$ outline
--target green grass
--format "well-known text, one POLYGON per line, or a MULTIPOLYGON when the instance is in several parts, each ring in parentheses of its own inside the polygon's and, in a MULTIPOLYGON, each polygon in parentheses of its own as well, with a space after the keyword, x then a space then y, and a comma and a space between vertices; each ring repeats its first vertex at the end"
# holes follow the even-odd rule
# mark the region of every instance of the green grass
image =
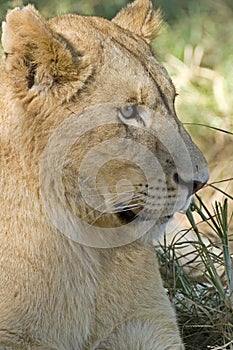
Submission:
POLYGON ((157 252, 160 260, 162 273, 168 293, 176 308, 182 335, 185 343, 187 350, 222 349, 233 349, 233 283, 232 260, 229 241, 229 226, 232 219, 232 213, 229 212, 228 203, 229 199, 225 198, 223 203, 215 202, 212 212, 198 194, 187 212, 187 216, 193 233, 193 240, 183 240, 183 236, 188 232, 184 230, 181 236, 175 236, 170 244, 166 244, 166 237, 163 245, 161 245, 157 252), (206 244, 202 234, 199 229, 200 224, 204 222, 219 239, 218 245, 214 251, 212 243, 206 244), (182 248, 188 244, 190 248, 190 260, 188 259, 187 252, 185 257, 187 262, 184 270, 183 261, 182 248), (193 216, 196 212, 198 220, 193 216), (199 263, 195 262, 197 257, 199 258, 199 263), (196 252, 195 259, 193 253, 196 252))

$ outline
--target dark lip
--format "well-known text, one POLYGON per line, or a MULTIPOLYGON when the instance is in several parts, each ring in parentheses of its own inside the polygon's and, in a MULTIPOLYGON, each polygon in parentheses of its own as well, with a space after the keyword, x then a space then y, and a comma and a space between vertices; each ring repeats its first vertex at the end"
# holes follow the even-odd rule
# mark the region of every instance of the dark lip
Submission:
MULTIPOLYGON (((117 214, 118 216, 123 222, 128 223, 134 221, 135 217, 136 218, 141 215, 136 214, 132 211, 131 210, 127 210, 123 212, 118 212, 117 214)), ((162 216, 157 219, 159 221, 166 222, 173 218, 173 214, 169 214, 171 215, 162 216)), ((148 216, 146 217, 141 217, 142 220, 153 220, 153 216, 148 216)))
POLYGON ((163 223, 166 223, 173 218, 173 215, 165 215, 167 216, 162 216, 157 220, 163 223))
POLYGON ((136 214, 131 210, 126 210, 122 212, 118 212, 117 215, 123 222, 128 223, 129 223, 134 220, 137 216, 137 214, 136 214))
POLYGON ((169 215, 161 217, 163 220, 163 218, 166 219, 170 219, 174 216, 172 215, 169 215))

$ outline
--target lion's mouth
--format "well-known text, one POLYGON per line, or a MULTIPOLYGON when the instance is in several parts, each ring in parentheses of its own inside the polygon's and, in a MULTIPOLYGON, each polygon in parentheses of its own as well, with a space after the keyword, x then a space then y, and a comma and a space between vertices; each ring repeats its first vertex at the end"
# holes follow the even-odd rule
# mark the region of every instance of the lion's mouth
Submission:
POLYGON ((121 211, 117 213, 117 215, 121 221, 125 223, 129 223, 131 222, 138 217, 138 214, 133 212, 133 211, 129 209, 127 210, 121 211))
POLYGON ((147 214, 149 215, 143 215, 140 213, 136 213, 132 210, 128 209, 128 210, 121 211, 117 213, 118 218, 123 222, 126 224, 131 222, 135 220, 136 218, 140 218, 140 220, 144 221, 157 220, 161 222, 159 223, 166 223, 172 219, 173 218, 173 214, 165 215, 153 215, 153 213, 151 212, 147 214))
POLYGON ((170 221, 173 217, 173 215, 168 215, 164 216, 162 216, 158 219, 162 222, 166 222, 170 221))

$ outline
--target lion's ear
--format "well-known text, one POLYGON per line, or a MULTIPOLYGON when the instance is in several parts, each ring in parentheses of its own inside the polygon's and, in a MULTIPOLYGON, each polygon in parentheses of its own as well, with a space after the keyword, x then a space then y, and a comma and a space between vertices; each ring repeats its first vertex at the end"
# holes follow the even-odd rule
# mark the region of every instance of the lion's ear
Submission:
POLYGON ((125 8, 120 11, 112 21, 117 24, 123 28, 128 30, 144 38, 148 43, 157 36, 161 28, 162 20, 160 11, 155 12, 153 9, 152 0, 136 0, 125 8))
POLYGON ((71 80, 73 75, 77 74, 77 63, 78 59, 73 57, 68 45, 63 38, 51 30, 47 22, 32 5, 21 8, 17 8, 8 12, 6 19, 2 26, 2 44, 5 56, 6 67, 8 71, 12 71, 27 75, 28 83, 29 88, 35 84, 39 86, 52 85, 53 82, 67 79, 71 80), (76 63, 76 70, 74 66, 76 63))

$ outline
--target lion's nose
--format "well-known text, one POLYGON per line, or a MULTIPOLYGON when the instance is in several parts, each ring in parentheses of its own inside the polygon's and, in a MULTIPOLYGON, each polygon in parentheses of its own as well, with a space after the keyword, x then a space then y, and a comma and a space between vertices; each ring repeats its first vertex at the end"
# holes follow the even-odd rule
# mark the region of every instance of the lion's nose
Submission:
POLYGON ((195 193, 205 186, 206 182, 202 182, 198 180, 188 181, 190 182, 184 181, 176 172, 173 177, 174 180, 176 184, 182 185, 188 187, 190 195, 194 194, 195 193))
POLYGON ((203 188, 206 183, 201 182, 199 181, 195 181, 194 179, 192 189, 192 194, 196 193, 198 191, 202 188, 203 188))

